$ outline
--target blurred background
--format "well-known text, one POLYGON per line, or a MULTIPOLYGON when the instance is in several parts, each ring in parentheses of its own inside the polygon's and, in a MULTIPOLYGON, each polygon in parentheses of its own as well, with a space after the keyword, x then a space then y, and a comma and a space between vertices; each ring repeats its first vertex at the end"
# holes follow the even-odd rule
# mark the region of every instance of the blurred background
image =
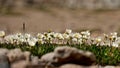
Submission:
POLYGON ((63 32, 67 27, 67 29, 71 29, 78 32, 82 30, 90 30, 96 33, 104 33, 113 32, 115 31, 120 32, 120 0, 0 0, 0 30, 4 30, 5 31, 9 34, 9 33, 20 32, 25 32, 34 33, 47 31, 49 30, 57 32, 63 32))

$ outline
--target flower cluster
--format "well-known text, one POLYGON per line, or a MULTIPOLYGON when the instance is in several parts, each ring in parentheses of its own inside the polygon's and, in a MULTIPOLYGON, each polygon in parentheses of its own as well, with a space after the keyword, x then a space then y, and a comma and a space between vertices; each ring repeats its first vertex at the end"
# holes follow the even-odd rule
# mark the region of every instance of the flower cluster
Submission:
POLYGON ((120 43, 120 37, 118 37, 116 32, 112 33, 108 34, 110 35, 106 34, 103 35, 105 36, 94 38, 93 39, 92 41, 94 42, 91 44, 94 44, 102 46, 110 46, 119 47, 120 43))
POLYGON ((91 35, 89 31, 84 31, 77 33, 79 32, 71 32, 73 31, 69 29, 65 29, 67 30, 63 33, 50 32, 38 33, 38 34, 34 36, 30 34, 26 33, 18 33, 10 35, 5 35, 5 32, 4 31, 0 31, 0 43, 15 44, 15 45, 18 44, 24 44, 24 43, 29 45, 31 46, 35 46, 37 44, 47 44, 45 43, 52 44, 90 44, 88 45, 96 44, 98 46, 110 46, 119 47, 120 41, 120 37, 118 37, 116 32, 112 33, 108 35, 109 34, 104 34, 103 36, 97 37, 91 37, 91 35))

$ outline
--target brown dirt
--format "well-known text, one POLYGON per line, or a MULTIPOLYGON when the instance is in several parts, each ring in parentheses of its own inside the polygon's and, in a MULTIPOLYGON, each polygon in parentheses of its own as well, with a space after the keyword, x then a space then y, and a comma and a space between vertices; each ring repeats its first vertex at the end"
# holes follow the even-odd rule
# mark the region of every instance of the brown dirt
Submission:
MULTIPOLYGON (((16 32, 20 32, 18 31, 22 32, 22 25, 24 21, 26 24, 26 32, 30 32, 33 33, 51 30, 58 32, 61 32, 67 28, 71 29, 75 31, 80 31, 85 29, 89 29, 94 31, 109 32, 118 31, 120 25, 119 21, 120 23, 120 10, 112 11, 106 11, 100 10, 96 11, 88 10, 90 11, 86 10, 74 10, 62 9, 58 9, 56 8, 52 9, 48 8, 47 10, 36 10, 26 9, 28 10, 24 9, 23 9, 19 11, 23 14, 21 15, 2 15, 1 13, 0 18, 0 30, 4 30, 9 33, 16 32)), ((17 11, 16 9, 15 11, 17 11)))

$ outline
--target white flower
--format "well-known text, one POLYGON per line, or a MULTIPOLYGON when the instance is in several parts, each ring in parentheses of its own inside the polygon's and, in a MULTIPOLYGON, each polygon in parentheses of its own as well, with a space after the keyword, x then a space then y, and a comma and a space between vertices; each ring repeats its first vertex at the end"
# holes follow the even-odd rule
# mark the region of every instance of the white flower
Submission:
POLYGON ((73 34, 73 37, 78 38, 78 39, 82 37, 82 35, 78 33, 73 34))
POLYGON ((68 34, 63 34, 63 36, 65 39, 69 39, 70 38, 68 34))
POLYGON ((89 38, 85 35, 83 36, 82 37, 82 38, 87 39, 89 38))
POLYGON ((117 32, 114 32, 110 34, 113 36, 117 36, 117 32))
POLYGON ((19 39, 20 42, 26 42, 26 40, 24 39, 19 39))
POLYGON ((72 33, 72 30, 68 29, 66 29, 65 33, 69 33, 68 34, 72 33))
POLYGON ((112 40, 116 40, 117 38, 117 32, 112 33, 110 35, 110 39, 112 40))
POLYGON ((20 37, 22 36, 22 33, 16 33, 17 36, 20 37))
POLYGON ((54 34, 56 33, 52 32, 50 33, 49 33, 51 37, 55 37, 54 34))
POLYGON ((55 33, 53 35, 56 39, 58 35, 58 33, 55 33))
POLYGON ((107 33, 106 35, 105 33, 104 36, 107 40, 108 36, 107 33))
POLYGON ((46 40, 50 40, 48 41, 53 40, 54 37, 52 36, 54 36, 52 32, 50 33, 44 33, 44 37, 42 37, 46 40))
POLYGON ((1 37, 5 36, 5 32, 4 31, 0 31, 0 37, 1 37))
POLYGON ((84 31, 80 33, 83 35, 85 35, 89 36, 90 34, 90 32, 88 31, 84 31))
POLYGON ((58 39, 63 40, 64 39, 63 35, 59 33, 57 36, 58 39))
POLYGON ((36 42, 30 41, 28 41, 28 44, 31 46, 35 46, 36 42))
POLYGON ((118 47, 120 45, 117 43, 113 42, 112 46, 114 47, 118 47))
POLYGON ((40 33, 38 33, 37 36, 37 38, 41 39, 44 38, 44 35, 40 33))
POLYGON ((77 38, 73 38, 72 40, 73 42, 77 42, 77 38))
POLYGON ((25 38, 30 38, 31 36, 31 35, 26 33, 25 36, 25 38))
POLYGON ((53 39, 52 37, 48 35, 46 38, 45 36, 45 40, 49 40, 49 41, 53 39))
POLYGON ((82 39, 78 39, 78 43, 80 44, 84 43, 82 41, 82 39))
POLYGON ((100 38, 96 38, 96 42, 101 42, 103 40, 100 38))
POLYGON ((44 41, 42 39, 38 39, 38 43, 40 44, 44 44, 44 41))
POLYGON ((38 40, 38 38, 37 40, 34 36, 31 40, 35 42, 39 41, 38 40))
POLYGON ((33 37, 32 38, 27 40, 28 44, 31 46, 35 46, 35 45, 38 40, 39 39, 37 39, 33 37))

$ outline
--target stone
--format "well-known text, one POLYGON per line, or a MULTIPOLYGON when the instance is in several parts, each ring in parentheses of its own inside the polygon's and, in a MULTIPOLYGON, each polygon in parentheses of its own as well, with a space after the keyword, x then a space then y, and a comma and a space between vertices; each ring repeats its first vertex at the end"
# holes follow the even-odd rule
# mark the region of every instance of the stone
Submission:
POLYGON ((31 59, 31 64, 37 65, 39 62, 39 58, 35 56, 34 55, 31 59))
POLYGON ((55 62, 54 56, 54 52, 50 52, 52 53, 48 53, 44 55, 41 57, 41 61, 46 62, 55 62))
POLYGON ((103 68, 115 68, 115 66, 106 66, 103 68))
POLYGON ((8 49, 0 48, 0 54, 2 54, 6 55, 9 51, 8 49))
POLYGON ((120 66, 116 66, 116 68, 120 68, 120 66))
POLYGON ((96 58, 94 54, 90 52, 86 51, 78 50, 77 48, 67 47, 69 46, 65 46, 61 47, 57 47, 54 51, 55 55, 56 60, 57 58, 57 63, 61 64, 62 62, 62 64, 65 63, 63 64, 67 63, 71 63, 83 65, 91 65, 95 63, 96 62, 96 58))
POLYGON ((0 68, 10 68, 10 64, 8 59, 6 55, 2 54, 0 54, 0 68))
POLYGON ((27 61, 21 60, 22 61, 18 61, 16 62, 11 64, 11 68, 26 68, 29 63, 27 61))
POLYGON ((9 59, 10 62, 14 62, 20 60, 25 60, 26 58, 23 53, 20 49, 13 49, 12 51, 11 49, 7 55, 9 59))
POLYGON ((28 63, 31 59, 31 53, 29 51, 25 51, 24 53, 23 51, 23 55, 25 58, 27 62, 28 60, 28 63))
POLYGON ((79 50, 76 48, 65 46, 61 46, 56 48, 55 48, 54 52, 49 53, 42 56, 41 59, 43 61, 48 63, 49 65, 51 62, 51 65, 55 66, 59 67, 58 66, 69 63, 81 65, 88 65, 86 66, 92 65, 96 63, 96 58, 94 54, 90 52, 86 51, 79 50))
POLYGON ((84 66, 73 64, 66 64, 59 67, 60 68, 98 68, 98 66, 84 66))
POLYGON ((45 66, 44 65, 40 65, 40 64, 35 65, 29 64, 31 65, 27 65, 26 68, 45 68, 45 66))
POLYGON ((103 66, 105 67, 101 67, 104 68, 120 68, 120 66, 103 66))

